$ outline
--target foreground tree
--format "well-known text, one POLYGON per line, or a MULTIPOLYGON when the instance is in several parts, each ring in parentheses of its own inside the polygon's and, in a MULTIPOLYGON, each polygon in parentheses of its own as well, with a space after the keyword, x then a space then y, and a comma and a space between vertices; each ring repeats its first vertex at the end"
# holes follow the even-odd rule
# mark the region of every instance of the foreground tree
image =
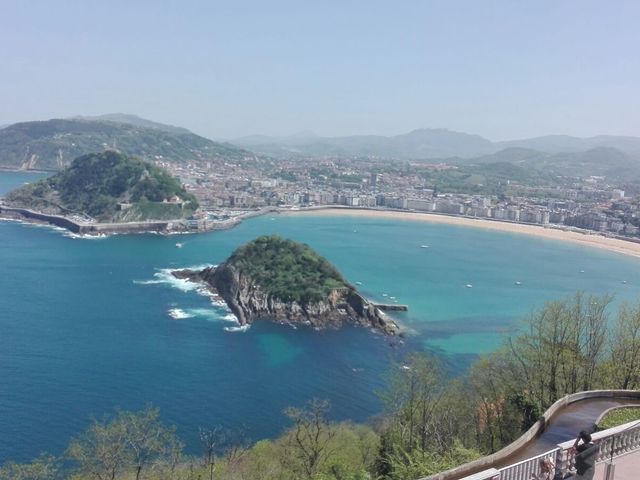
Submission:
POLYGON ((544 409, 563 396, 581 390, 591 390, 598 382, 597 375, 597 367, 605 352, 608 314, 607 308, 613 299, 609 296, 599 296, 585 295, 579 292, 573 298, 546 303, 544 307, 526 318, 524 331, 508 340, 508 360, 503 378, 514 389, 516 394, 525 394, 532 401, 544 409))
POLYGON ((151 463, 160 459, 176 459, 176 453, 182 451, 183 445, 175 435, 175 428, 168 428, 159 421, 159 409, 149 406, 140 412, 119 412, 116 422, 123 426, 125 446, 135 471, 135 479, 139 480, 142 470, 148 467, 151 463))
POLYGON ((67 454, 77 465, 77 473, 83 478, 102 480, 114 480, 124 473, 130 472, 139 480, 143 470, 156 463, 168 464, 170 469, 174 468, 180 458, 182 445, 176 437, 173 428, 168 428, 160 422, 158 409, 148 407, 139 412, 129 412, 119 411, 113 420, 96 421, 81 435, 70 443, 67 454))
POLYGON ((628 389, 637 389, 640 385, 640 303, 633 306, 625 305, 620 308, 616 326, 612 335, 609 360, 604 368, 613 388, 628 389))
POLYGON ((314 399, 308 403, 307 408, 289 408, 285 410, 285 415, 295 424, 285 437, 284 446, 284 462, 290 466, 291 470, 298 473, 301 478, 311 478, 320 472, 327 460, 335 451, 332 441, 336 433, 335 426, 329 423, 326 417, 329 409, 329 401, 314 399))
POLYGON ((408 358, 406 365, 396 367, 391 375, 388 389, 383 396, 387 413, 381 429, 380 447, 376 463, 376 473, 383 478, 398 480, 403 479, 413 479, 455 466, 470 459, 479 457, 478 453, 463 446, 462 439, 471 440, 475 438, 467 432, 473 424, 471 414, 473 406, 469 405, 467 389, 462 382, 447 382, 440 363, 432 357, 415 354, 408 358))

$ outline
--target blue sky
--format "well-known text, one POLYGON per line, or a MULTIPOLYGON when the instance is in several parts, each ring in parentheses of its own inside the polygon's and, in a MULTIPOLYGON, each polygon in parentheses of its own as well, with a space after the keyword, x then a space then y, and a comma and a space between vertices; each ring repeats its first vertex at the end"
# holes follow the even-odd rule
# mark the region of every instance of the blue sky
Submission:
POLYGON ((105 0, 61 1, 0 0, 0 124, 65 116, 123 112, 185 127, 211 138, 221 139, 256 133, 284 135, 308 129, 322 135, 399 134, 418 128, 443 127, 482 135, 494 141, 555 133, 585 136, 600 134, 640 135, 640 2, 634 1, 392 1, 189 1, 105 0))

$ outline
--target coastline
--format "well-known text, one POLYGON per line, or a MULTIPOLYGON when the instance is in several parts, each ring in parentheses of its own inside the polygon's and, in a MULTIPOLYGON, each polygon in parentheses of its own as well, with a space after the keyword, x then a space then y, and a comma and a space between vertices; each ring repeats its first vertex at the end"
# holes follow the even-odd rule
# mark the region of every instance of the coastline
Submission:
POLYGON ((640 244, 630 240, 625 240, 618 238, 606 237, 595 232, 569 230, 565 227, 559 226, 548 226, 507 222, 483 218, 455 216, 425 212, 414 212, 398 210, 387 210, 367 208, 325 206, 296 210, 281 210, 280 214, 289 215, 339 216, 348 217, 363 217, 387 219, 419 221, 430 223, 446 224, 470 228, 477 228, 526 235, 555 240, 563 241, 608 251, 633 257, 640 258, 640 244))
POLYGON ((64 216, 46 214, 24 208, 12 207, 0 204, 0 220, 7 220, 20 221, 28 224, 49 225, 53 227, 65 229, 76 235, 89 237, 104 236, 119 234, 143 234, 147 233, 166 234, 178 234, 197 233, 205 231, 220 230, 232 228, 241 221, 241 218, 213 223, 206 229, 190 229, 188 225, 183 219, 169 220, 155 220, 119 223, 87 223, 64 216))
POLYGON ((254 211, 250 211, 226 221, 216 222, 203 229, 188 229, 183 225, 177 226, 182 221, 154 221, 107 224, 102 223, 86 224, 75 222, 66 217, 42 214, 30 210, 28 215, 24 215, 26 209, 16 209, 0 204, 0 220, 17 220, 27 223, 52 226, 65 229, 82 236, 107 236, 115 234, 147 233, 174 234, 193 234, 233 228, 244 220, 272 213, 291 216, 298 215, 361 217, 416 221, 430 223, 451 225, 469 228, 477 228, 531 236, 567 242, 608 251, 613 253, 640 258, 640 241, 636 241, 602 235, 597 232, 573 229, 560 225, 540 225, 519 223, 478 217, 457 216, 438 213, 340 206, 331 205, 303 208, 295 210, 269 207, 254 211), (23 210, 19 214, 16 210, 23 210))
POLYGON ((75 218, 59 215, 46 214, 25 208, 7 206, 0 202, 0 220, 18 221, 29 224, 44 225, 65 229, 76 235, 90 237, 100 237, 118 234, 144 234, 149 233, 170 235, 175 234, 191 234, 230 229, 236 226, 244 220, 269 213, 273 213, 277 210, 270 207, 255 211, 248 211, 227 220, 206 222, 197 228, 192 228, 185 219, 165 220, 154 220, 119 223, 86 223, 75 218))

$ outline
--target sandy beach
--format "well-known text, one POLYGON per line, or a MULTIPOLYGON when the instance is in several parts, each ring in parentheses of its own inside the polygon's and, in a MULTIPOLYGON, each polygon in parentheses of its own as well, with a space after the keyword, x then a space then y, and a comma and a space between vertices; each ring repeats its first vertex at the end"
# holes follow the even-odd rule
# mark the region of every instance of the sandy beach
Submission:
POLYGON ((338 216, 382 218, 401 220, 408 220, 453 225, 474 228, 481 228, 518 234, 529 235, 550 239, 564 241, 640 258, 640 243, 606 237, 599 235, 542 226, 511 223, 479 218, 458 217, 427 213, 348 208, 333 208, 329 207, 283 212, 281 214, 292 215, 338 216))

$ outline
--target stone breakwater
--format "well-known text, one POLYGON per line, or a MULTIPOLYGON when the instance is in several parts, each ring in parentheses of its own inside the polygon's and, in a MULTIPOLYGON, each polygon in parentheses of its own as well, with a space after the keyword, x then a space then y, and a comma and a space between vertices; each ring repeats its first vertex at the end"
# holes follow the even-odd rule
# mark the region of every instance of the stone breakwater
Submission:
POLYGON ((85 222, 64 216, 46 214, 24 208, 6 206, 0 204, 0 217, 23 220, 28 222, 52 225, 66 229, 78 235, 102 235, 136 233, 183 233, 232 228, 240 222, 240 218, 216 222, 210 222, 207 228, 199 229, 190 228, 189 224, 184 220, 124 222, 120 223, 96 223, 85 222))
POLYGON ((231 265, 224 263, 216 267, 210 267, 197 271, 187 269, 172 271, 173 275, 178 278, 204 284, 223 299, 242 325, 247 325, 260 318, 292 325, 307 325, 317 329, 338 328, 344 325, 355 325, 374 329, 391 336, 399 334, 399 327, 392 319, 350 286, 334 289, 322 301, 305 304, 284 301, 274 297, 266 292, 250 278, 243 276, 231 265))

